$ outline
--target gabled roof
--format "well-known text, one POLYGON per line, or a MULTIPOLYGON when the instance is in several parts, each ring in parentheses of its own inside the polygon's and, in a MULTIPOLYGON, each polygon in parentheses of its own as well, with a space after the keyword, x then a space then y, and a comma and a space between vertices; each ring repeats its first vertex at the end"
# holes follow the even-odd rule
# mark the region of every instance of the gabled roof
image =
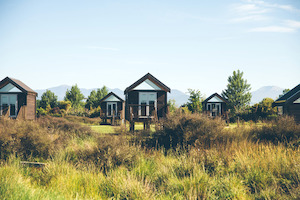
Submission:
POLYGON ((170 88, 165 85, 157 79, 152 75, 149 73, 147 73, 147 74, 128 87, 125 89, 124 94, 125 94, 132 90, 142 83, 148 79, 161 89, 166 92, 170 92, 171 91, 170 88))
POLYGON ((298 84, 298 85, 288 92, 276 100, 273 104, 274 106, 281 105, 287 103, 292 100, 293 100, 299 96, 300 96, 300 84, 298 84))
POLYGON ((37 94, 37 93, 25 84, 19 80, 8 77, 4 78, 0 83, 0 89, 4 87, 5 86, 10 83, 20 90, 25 93, 32 93, 37 94))
POLYGON ((111 92, 108 94, 99 101, 102 102, 104 101, 111 96, 114 96, 122 102, 124 102, 124 100, 114 93, 112 92, 111 92))
POLYGON ((228 103, 228 101, 217 93, 215 93, 213 94, 203 101, 203 103, 206 103, 211 99, 216 96, 223 101, 223 102, 228 103))

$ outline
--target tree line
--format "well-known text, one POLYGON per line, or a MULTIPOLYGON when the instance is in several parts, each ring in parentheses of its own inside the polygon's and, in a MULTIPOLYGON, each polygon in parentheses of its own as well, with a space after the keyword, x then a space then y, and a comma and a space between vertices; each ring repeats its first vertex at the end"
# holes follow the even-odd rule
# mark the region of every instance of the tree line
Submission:
MULTIPOLYGON (((230 120, 234 121, 238 118, 256 121, 260 119, 271 119, 276 117, 276 108, 272 108, 273 99, 269 98, 265 98, 260 102, 250 107, 251 95, 250 91, 252 86, 243 77, 244 73, 238 69, 237 71, 233 71, 232 75, 228 77, 228 84, 221 94, 223 98, 227 99, 228 103, 227 107, 230 120)), ((86 100, 86 102, 83 102, 84 97, 76 83, 70 90, 67 90, 63 101, 58 101, 56 95, 48 89, 42 94, 41 99, 37 101, 37 111, 38 115, 45 115, 47 114, 60 116, 65 114, 69 114, 82 116, 97 117, 100 115, 100 100, 109 93, 106 86, 92 91, 86 100)), ((188 102, 180 107, 184 112, 198 113, 202 112, 202 102, 204 101, 204 97, 199 90, 188 89, 189 97, 188 102)), ((176 111, 175 100, 171 99, 168 102, 170 112, 176 111)), ((288 92, 287 88, 282 92, 288 92)))
MULTIPOLYGON (((228 111, 228 117, 230 121, 235 121, 238 119, 242 119, 248 121, 250 120, 255 121, 267 119, 272 119, 277 117, 277 109, 271 106, 274 101, 272 98, 265 98, 260 102, 250 106, 251 98, 252 96, 250 92, 252 86, 243 77, 244 73, 238 69, 237 71, 233 71, 232 75, 228 77, 228 83, 226 89, 222 90, 221 96, 228 101, 227 107, 228 111)), ((202 102, 204 101, 204 97, 199 90, 188 89, 189 97, 188 102, 180 107, 186 112, 197 113, 202 112, 202 102)), ((169 100, 169 107, 171 112, 175 111, 176 109, 174 100, 169 100)), ((289 89, 284 89, 283 94, 289 91, 289 89)))
POLYGON ((84 96, 76 84, 71 87, 72 88, 67 90, 63 101, 58 101, 58 97, 50 90, 46 90, 41 96, 41 100, 37 100, 37 112, 38 116, 43 115, 48 115, 46 114, 57 116, 62 116, 66 114, 69 114, 83 116, 96 117, 100 116, 100 100, 108 94, 108 90, 106 86, 103 87, 96 90, 92 90, 90 94, 86 100, 86 102, 83 102, 84 96))

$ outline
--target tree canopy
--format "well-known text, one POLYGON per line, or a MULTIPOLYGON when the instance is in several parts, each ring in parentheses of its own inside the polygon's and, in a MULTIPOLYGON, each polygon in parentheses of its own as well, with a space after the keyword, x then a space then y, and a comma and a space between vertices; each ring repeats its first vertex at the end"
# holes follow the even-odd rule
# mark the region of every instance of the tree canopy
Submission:
POLYGON ((72 86, 71 90, 67 90, 66 93, 65 97, 65 101, 70 101, 72 105, 72 107, 76 107, 74 108, 80 107, 81 103, 81 102, 84 98, 84 96, 81 92, 77 85, 77 84, 73 86, 72 86))
POLYGON ((203 97, 200 91, 198 90, 188 89, 189 94, 190 94, 189 98, 189 102, 186 104, 190 112, 191 111, 193 113, 198 113, 202 111, 202 105, 203 97))
POLYGON ((46 109, 48 105, 52 108, 53 108, 58 106, 57 97, 54 93, 49 90, 45 90, 47 91, 43 93, 41 97, 40 103, 40 107, 43 107, 41 108, 46 109))
POLYGON ((233 75, 228 77, 228 80, 227 89, 223 90, 222 93, 222 97, 227 99, 228 101, 228 107, 231 111, 232 114, 236 114, 245 110, 246 106, 250 103, 252 95, 251 96, 250 89, 251 89, 250 84, 248 84, 246 79, 243 78, 243 74, 244 73, 239 70, 235 71, 233 71, 233 75))
POLYGON ((108 90, 106 86, 104 86, 100 89, 97 89, 97 91, 93 90, 88 97, 87 100, 85 107, 89 109, 94 108, 98 108, 96 107, 100 106, 100 100, 108 94, 108 90))

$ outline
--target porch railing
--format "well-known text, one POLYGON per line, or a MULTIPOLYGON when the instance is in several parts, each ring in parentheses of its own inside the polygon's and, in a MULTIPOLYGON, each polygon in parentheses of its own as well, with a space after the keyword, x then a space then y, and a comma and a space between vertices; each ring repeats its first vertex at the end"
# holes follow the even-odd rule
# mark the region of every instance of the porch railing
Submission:
POLYGON ((155 105, 136 104, 130 104, 128 105, 129 109, 129 112, 130 120, 139 119, 157 119, 157 109, 155 105))

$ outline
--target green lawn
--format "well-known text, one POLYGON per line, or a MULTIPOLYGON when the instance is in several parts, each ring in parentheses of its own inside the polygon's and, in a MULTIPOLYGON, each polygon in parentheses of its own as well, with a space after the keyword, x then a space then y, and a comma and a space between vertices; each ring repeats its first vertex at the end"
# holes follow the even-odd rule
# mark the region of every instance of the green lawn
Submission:
MULTIPOLYGON (((104 134, 112 134, 117 133, 117 132, 120 127, 120 126, 103 125, 90 125, 91 129, 99 133, 104 134)), ((135 123, 135 130, 140 131, 138 130, 143 130, 144 126, 143 127, 143 123, 135 123)), ((155 125, 151 125, 150 128, 153 133, 155 130, 155 125)), ((127 131, 129 131, 129 124, 128 122, 126 127, 127 131)))
POLYGON ((115 126, 107 125, 93 125, 89 126, 95 131, 103 134, 111 134, 116 133, 115 128, 115 126))

